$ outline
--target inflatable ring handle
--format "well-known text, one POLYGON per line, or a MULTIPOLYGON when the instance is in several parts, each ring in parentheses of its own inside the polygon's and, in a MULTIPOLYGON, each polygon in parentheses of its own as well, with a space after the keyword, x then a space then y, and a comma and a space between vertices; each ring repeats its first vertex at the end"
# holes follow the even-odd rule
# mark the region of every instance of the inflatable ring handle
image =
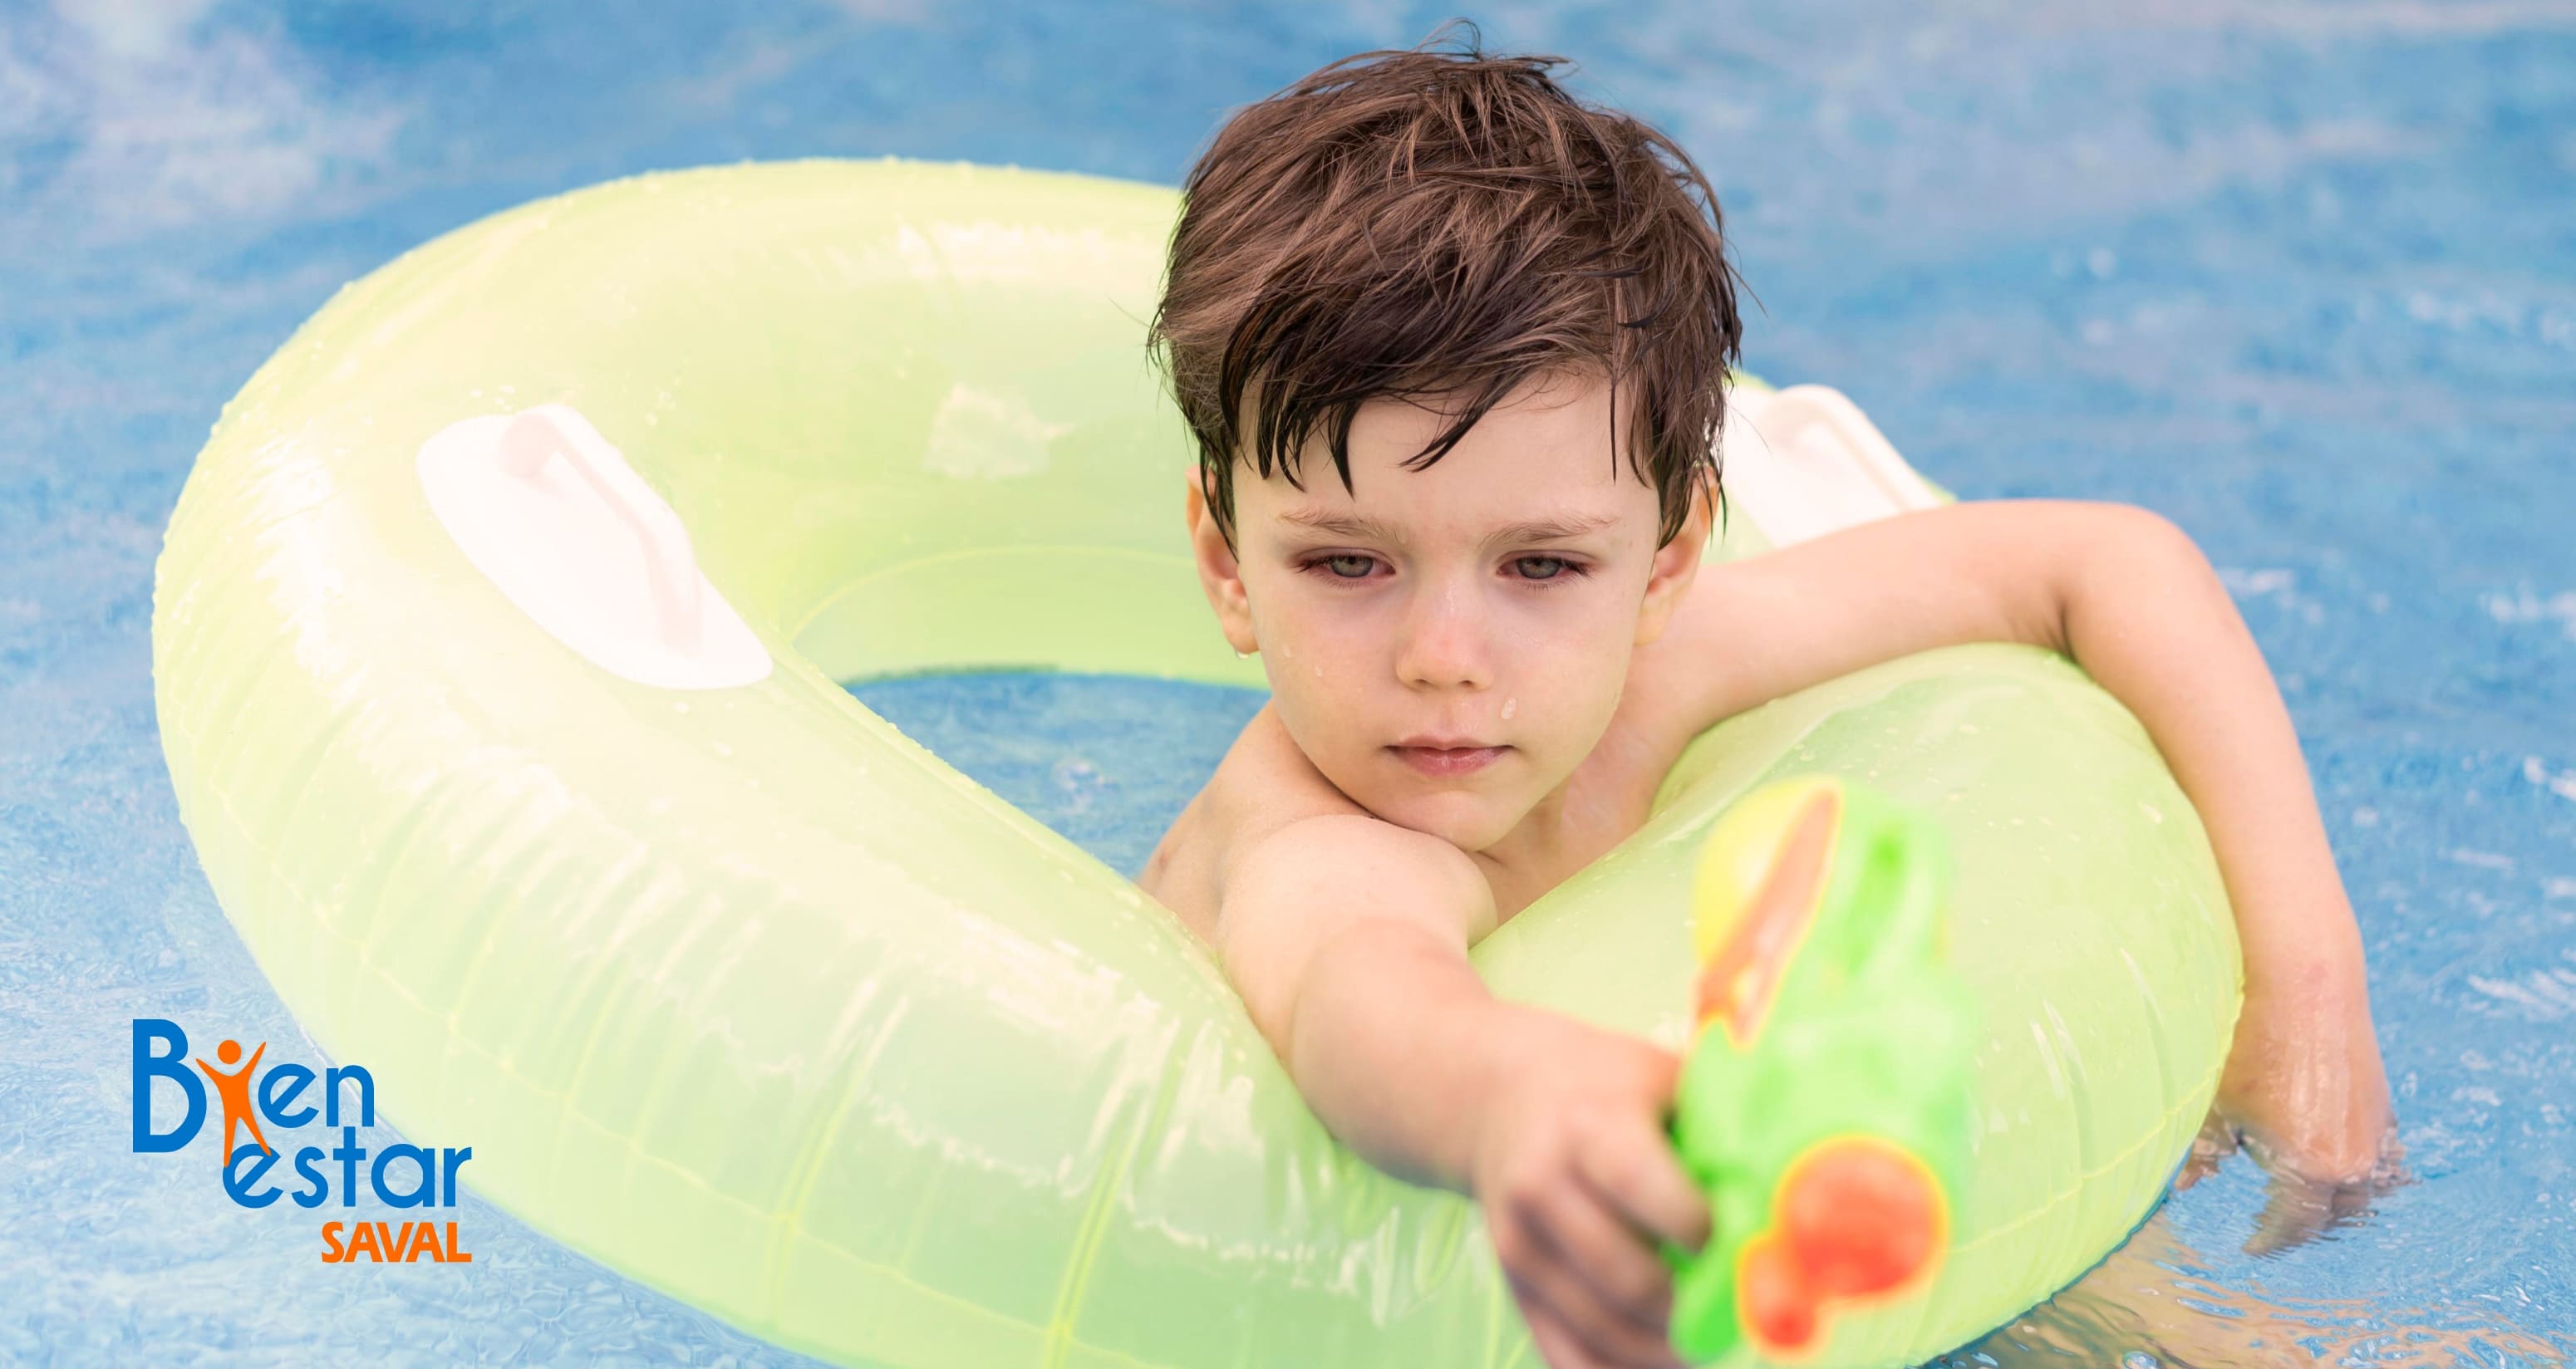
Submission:
POLYGON ((1807 434, 1820 431, 1828 435, 1845 463, 1840 476, 1848 486, 1856 479, 1873 497, 1859 497, 1859 490, 1852 490, 1858 504, 1876 507, 1862 518, 1937 507, 1940 499, 1869 418, 1844 393, 1825 385, 1801 384, 1777 391, 1761 406, 1759 419, 1766 440, 1777 448, 1796 449, 1807 434))
POLYGON ((643 550, 654 603, 664 639, 680 652, 695 651, 701 635, 700 576, 688 532, 675 513, 621 461, 603 461, 596 446, 572 425, 563 422, 564 406, 548 403, 523 411, 512 419, 500 438, 497 463, 505 474, 534 483, 551 457, 560 454, 635 534, 643 550))

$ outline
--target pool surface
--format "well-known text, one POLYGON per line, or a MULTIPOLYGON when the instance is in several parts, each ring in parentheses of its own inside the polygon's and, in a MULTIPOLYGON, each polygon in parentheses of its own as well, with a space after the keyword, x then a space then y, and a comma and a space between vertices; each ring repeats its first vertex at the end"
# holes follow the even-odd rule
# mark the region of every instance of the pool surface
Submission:
MULTIPOLYGON (((1924 472, 1969 498, 2040 495, 2139 502, 2179 521, 2220 565, 2290 702, 2370 953, 2374 1004, 2414 1181, 2308 1243, 2258 1254, 2265 1176, 2241 1157, 2169 1204, 2125 1252, 2050 1305, 1954 1356, 1958 1364, 2553 1364, 2576 1352, 2576 5, 2539 0, 2320 4, 1646 3, 1489 7, 1487 45, 1576 57, 1579 86, 1666 126, 1711 172, 1752 290, 1751 369, 1849 392, 1924 472)), ((0 5, 0 1213, 0 1363, 805 1364, 570 1253, 467 1194, 470 1265, 342 1269, 317 1263, 308 1226, 232 1205, 197 1160, 130 1153, 129 1022, 163 1016, 315 1059, 215 904, 176 813, 153 719, 149 637, 153 557, 191 459, 226 398, 338 286, 436 234, 529 198, 640 170, 757 158, 898 153, 1176 181, 1221 114, 1340 54, 1418 40, 1446 11, 1358 5, 1004 4, 963 12, 908 0, 591 7, 363 2, 298 7, 66 2, 0 5)), ((862 683, 858 696, 1014 802, 1132 874, 1259 697, 1174 683, 1024 675, 862 683)))

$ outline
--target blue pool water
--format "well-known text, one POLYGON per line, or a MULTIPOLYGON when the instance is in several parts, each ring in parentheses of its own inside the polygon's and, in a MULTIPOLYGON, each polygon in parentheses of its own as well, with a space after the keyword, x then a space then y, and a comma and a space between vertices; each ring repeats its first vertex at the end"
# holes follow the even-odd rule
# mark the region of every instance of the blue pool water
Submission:
MULTIPOLYGON (((1747 341, 1753 370, 1844 388, 1926 472, 1968 497, 2043 495, 2140 502, 2181 522, 2222 566, 2290 701, 2371 956, 2373 997, 2415 1182, 2311 1245, 2248 1255, 2266 1189, 2245 1160, 2173 1201, 2122 1257, 1961 1363, 2550 1364, 2576 1350, 2576 349, 2576 8, 2559 1, 1913 5, 1884 0, 1768 5, 1648 1, 1490 7, 1489 44, 1575 56, 1583 87, 1660 122, 1700 156, 1721 191, 1739 263, 1763 305, 1747 341)), ((966 9, 899 0, 554 6, 352 0, 332 5, 0 3, 0 1214, 0 1363, 800 1363, 539 1238, 469 1195, 472 1266, 344 1270, 318 1265, 308 1233, 229 1204, 193 1161, 129 1153, 128 1022, 161 1015, 298 1047, 297 1031, 214 903, 176 814, 153 720, 148 639, 152 558, 195 449, 226 397, 334 288, 432 235, 528 198, 631 171, 757 157, 900 152, 1175 181, 1221 114, 1342 53, 1419 38, 1443 11, 1368 5, 1007 4, 966 9)), ((1125 681, 1000 677, 863 685, 862 696, 1006 796, 1131 871, 1252 705, 1245 695, 1125 681)))

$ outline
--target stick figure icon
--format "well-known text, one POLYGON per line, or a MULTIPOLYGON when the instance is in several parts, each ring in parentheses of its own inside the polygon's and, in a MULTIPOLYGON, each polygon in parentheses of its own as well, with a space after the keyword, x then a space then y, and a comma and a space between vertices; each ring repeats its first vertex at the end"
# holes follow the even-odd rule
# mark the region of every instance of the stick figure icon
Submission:
MULTIPOLYGON (((246 1126, 262 1152, 273 1156, 274 1152, 264 1138, 249 1096, 250 1081, 265 1047, 264 1041, 240 1069, 228 1074, 218 1070, 199 1057, 195 1064, 211 1081, 221 1103, 224 1121, 224 1146, 221 1158, 228 1168, 234 1149, 235 1126, 246 1126)), ((227 1038, 219 1044, 216 1055, 224 1064, 230 1065, 241 1058, 241 1049, 236 1041, 227 1038)))

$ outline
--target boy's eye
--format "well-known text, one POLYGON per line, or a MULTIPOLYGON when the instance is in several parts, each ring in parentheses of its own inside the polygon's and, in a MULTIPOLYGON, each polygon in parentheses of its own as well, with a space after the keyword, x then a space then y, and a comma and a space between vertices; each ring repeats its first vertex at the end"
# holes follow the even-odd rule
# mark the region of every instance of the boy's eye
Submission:
MULTIPOLYGON (((1568 558, 1543 555, 1514 557, 1511 563, 1519 579, 1532 583, 1569 581, 1585 574, 1585 567, 1568 558)), ((1308 569, 1321 569, 1332 578, 1348 581, 1369 579, 1379 559, 1366 553, 1321 554, 1304 563, 1308 569)))

